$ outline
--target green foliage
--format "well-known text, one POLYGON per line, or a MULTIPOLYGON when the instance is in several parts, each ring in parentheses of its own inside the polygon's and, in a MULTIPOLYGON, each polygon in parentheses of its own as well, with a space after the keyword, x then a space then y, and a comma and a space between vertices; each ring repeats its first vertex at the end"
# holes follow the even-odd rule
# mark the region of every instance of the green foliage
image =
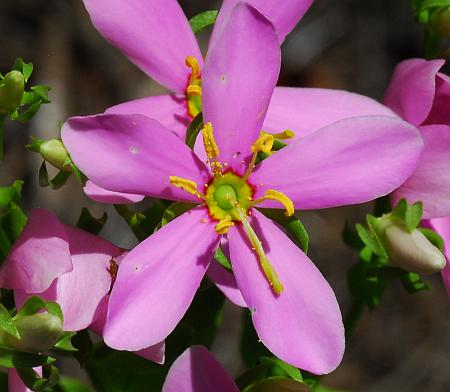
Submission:
POLYGON ((19 236, 22 230, 26 223, 27 219, 23 211, 18 205, 11 201, 7 209, 0 213, 0 264, 4 261, 12 246, 15 241, 19 236))
POLYGON ((59 382, 59 371, 55 366, 51 365, 45 365, 42 369, 43 375, 41 376, 31 368, 18 368, 17 370, 24 384, 30 389, 37 392, 50 392, 55 385, 59 382))
POLYGON ((91 390, 87 388, 84 384, 75 379, 69 377, 63 376, 61 376, 58 384, 55 389, 56 392, 91 392, 91 390))
POLYGON ((220 246, 219 246, 214 255, 214 260, 217 262, 229 271, 232 271, 232 266, 230 261, 226 255, 224 253, 220 246))
POLYGON ((192 149, 193 149, 198 135, 203 127, 204 126, 203 121, 203 116, 201 112, 192 120, 187 129, 185 140, 186 145, 190 146, 188 147, 192 149))
POLYGON ((0 346, 0 366, 8 368, 29 368, 41 366, 54 363, 55 359, 46 355, 30 353, 20 352, 9 349, 0 346))
POLYGON ((189 20, 189 23, 194 33, 195 34, 196 34, 202 31, 208 27, 213 25, 215 22, 218 14, 218 10, 208 10, 196 15, 189 20))
POLYGON ((13 322, 12 318, 10 314, 6 308, 1 304, 0 305, 0 329, 5 332, 17 338, 18 339, 20 339, 19 330, 18 332, 17 328, 13 322))
POLYGON ((96 235, 100 232, 107 220, 107 214, 105 213, 99 218, 94 217, 87 208, 83 208, 76 225, 77 227, 90 233, 96 235))

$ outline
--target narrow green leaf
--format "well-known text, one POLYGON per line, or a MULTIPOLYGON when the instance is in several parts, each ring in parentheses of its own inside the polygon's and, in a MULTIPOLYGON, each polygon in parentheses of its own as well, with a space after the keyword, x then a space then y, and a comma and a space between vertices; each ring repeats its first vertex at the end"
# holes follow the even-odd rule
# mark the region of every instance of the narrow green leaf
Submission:
POLYGON ((0 302, 0 329, 13 336, 18 339, 20 339, 20 335, 19 332, 13 322, 11 316, 6 308, 0 302))
POLYGON ((60 306, 57 302, 49 301, 45 301, 44 306, 48 313, 59 318, 63 323, 64 319, 63 313, 60 306))
POLYGON ((203 118, 202 113, 199 113, 191 122, 187 129, 185 141, 189 148, 193 149, 198 135, 201 130, 203 127, 203 118))
POLYGON ((208 10, 210 11, 205 11, 197 15, 196 15, 189 20, 189 23, 194 33, 195 34, 196 34, 202 31, 215 23, 218 14, 218 10, 208 10))
POLYGON ((54 346, 54 348, 64 351, 75 352, 79 350, 72 345, 72 339, 76 334, 76 332, 64 332, 61 338, 54 346))
POLYGON ((102 216, 98 218, 94 217, 87 208, 83 208, 79 218, 76 226, 81 229, 89 232, 96 235, 100 232, 107 220, 107 216, 106 211, 102 216))
POLYGON ((43 161, 40 167, 38 175, 39 180, 39 184, 41 187, 45 187, 49 186, 49 179, 48 172, 46 167, 46 163, 47 162, 43 161))
POLYGON ((31 63, 25 63, 22 58, 17 58, 13 66, 13 69, 20 71, 24 76, 25 82, 27 82, 31 75, 33 71, 33 64, 31 63))
POLYGON ((356 224, 356 229, 361 239, 373 252, 379 256, 384 258, 388 258, 386 251, 379 240, 373 232, 367 229, 361 224, 356 224))
POLYGON ((41 106, 42 102, 41 98, 40 100, 27 107, 22 113, 21 112, 17 118, 18 121, 22 122, 26 122, 30 121, 39 110, 41 106))
POLYGON ((408 206, 406 199, 401 199, 392 211, 392 215, 402 220, 404 220, 406 215, 406 213, 408 206))
POLYGON ((64 186, 67 181, 71 175, 71 173, 66 171, 59 171, 59 172, 55 177, 48 181, 51 188, 55 190, 59 189, 63 186, 64 186))

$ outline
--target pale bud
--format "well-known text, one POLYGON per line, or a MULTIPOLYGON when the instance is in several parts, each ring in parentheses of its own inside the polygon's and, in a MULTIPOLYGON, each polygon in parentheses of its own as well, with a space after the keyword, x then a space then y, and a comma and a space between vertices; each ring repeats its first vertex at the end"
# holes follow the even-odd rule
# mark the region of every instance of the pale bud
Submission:
POLYGON ((5 75, 5 76, 0 82, 0 113, 5 112, 9 113, 19 108, 22 98, 24 91, 24 87, 25 83, 23 74, 18 71, 14 70, 5 75))
POLYGON ((61 140, 57 139, 52 139, 43 142, 39 147, 39 151, 42 157, 51 164, 57 168, 63 171, 71 172, 72 171, 71 167, 67 163, 69 155, 64 145, 61 140))

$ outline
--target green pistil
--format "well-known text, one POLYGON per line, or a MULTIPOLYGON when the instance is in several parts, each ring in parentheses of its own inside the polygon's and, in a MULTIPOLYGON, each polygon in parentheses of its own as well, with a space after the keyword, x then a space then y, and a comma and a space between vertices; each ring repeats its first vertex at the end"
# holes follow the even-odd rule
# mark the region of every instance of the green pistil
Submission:
POLYGON ((219 207, 223 210, 230 210, 234 208, 234 205, 237 199, 237 195, 235 189, 231 185, 227 184, 222 185, 218 186, 213 195, 214 199, 219 207))

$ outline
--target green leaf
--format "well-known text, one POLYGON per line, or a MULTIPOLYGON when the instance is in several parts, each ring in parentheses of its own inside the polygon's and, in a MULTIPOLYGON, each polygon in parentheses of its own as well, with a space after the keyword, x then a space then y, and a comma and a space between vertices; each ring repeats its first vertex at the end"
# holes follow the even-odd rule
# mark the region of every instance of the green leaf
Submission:
POLYGON ((350 247, 354 249, 359 250, 363 249, 365 245, 362 241, 357 233, 353 228, 348 221, 345 221, 344 230, 343 228, 342 235, 342 239, 345 244, 350 247))
POLYGON ((208 10, 210 11, 205 11, 197 15, 196 15, 189 20, 189 23, 194 33, 195 34, 196 34, 202 31, 215 23, 218 14, 218 10, 208 10))
POLYGON ((72 339, 76 334, 76 332, 64 332, 61 338, 54 346, 54 348, 64 351, 75 352, 79 350, 72 345, 72 339))
POLYGON ((47 162, 43 161, 39 169, 38 176, 39 180, 39 184, 41 187, 45 187, 49 186, 49 179, 48 172, 46 167, 46 163, 47 162))
POLYGON ((79 381, 75 379, 64 376, 61 376, 59 381, 58 388, 59 392, 91 392, 91 390, 89 389, 83 384, 79 381))
POLYGON ((43 370, 43 374, 42 378, 37 372, 30 368, 21 368, 17 369, 19 375, 25 385, 26 386, 33 391, 40 392, 47 392, 52 390, 50 388, 56 385, 59 381, 59 373, 58 369, 54 366, 50 365, 45 365, 42 370, 43 370))
POLYGON ((60 189, 66 183, 72 173, 65 171, 59 171, 59 173, 52 179, 48 181, 51 188, 55 190, 60 189))
POLYGON ((20 352, 15 351, 1 347, 0 348, 0 366, 8 368, 27 368, 40 366, 53 363, 55 359, 51 357, 39 354, 36 354, 20 352))
POLYGON ((96 235, 100 232, 107 220, 107 216, 106 212, 99 218, 95 218, 90 212, 87 208, 83 208, 79 218, 76 226, 81 229, 96 235))
POLYGON ((7 210, 0 214, 0 262, 2 262, 7 255, 12 245, 18 237, 26 223, 27 219, 20 207, 11 201, 10 206, 7 210))
POLYGON ((21 122, 26 122, 30 121, 39 110, 41 106, 42 102, 41 98, 40 100, 27 107, 24 111, 16 116, 14 116, 14 119, 21 122))
POLYGON ((224 267, 225 268, 230 271, 232 271, 232 266, 230 261, 227 256, 223 253, 223 251, 220 246, 219 246, 214 255, 214 260, 224 267))
POLYGON ((16 180, 13 184, 7 187, 0 187, 0 212, 8 207, 9 207, 11 202, 17 203, 21 200, 22 187, 24 182, 21 180, 16 180))
POLYGON ((418 228, 419 231, 435 246, 442 252, 444 252, 444 241, 442 237, 439 234, 433 230, 426 228, 418 228))
POLYGON ((0 163, 3 159, 3 154, 4 132, 4 127, 6 116, 1 114, 0 114, 0 163))
POLYGON ((15 316, 14 315, 13 320, 17 320, 25 316, 34 315, 42 310, 46 310, 50 314, 57 317, 63 322, 63 314, 60 307, 56 302, 48 301, 48 302, 37 296, 31 296, 25 303, 15 316))
POLYGON ((19 332, 13 322, 10 314, 6 308, 0 302, 0 329, 13 336, 17 338, 17 339, 21 339, 20 338, 19 332))
POLYGON ((273 220, 282 226, 287 231, 290 236, 299 247, 306 253, 308 252, 309 244, 309 237, 305 227, 299 219, 294 215, 289 217, 285 215, 284 211, 280 209, 261 209, 260 211, 266 216, 273 220))
POLYGON ((373 267, 370 265, 363 263, 358 263, 349 269, 347 275, 347 280, 352 297, 363 302, 371 309, 373 309, 379 305, 382 296, 387 286, 387 281, 384 279, 380 279, 378 275, 379 271, 378 267, 373 267))
POLYGON ((52 89, 48 86, 42 85, 38 85, 31 87, 31 90, 41 99, 42 103, 50 103, 49 97, 48 96, 48 92, 52 89))
POLYGON ((18 71, 20 72, 24 75, 25 83, 27 82, 31 75, 33 71, 33 64, 31 63, 25 63, 22 58, 17 58, 13 66, 13 69, 18 71))
POLYGON ((93 349, 94 347, 88 331, 87 329, 79 331, 72 337, 71 341, 73 346, 77 351, 72 354, 79 363, 81 367, 85 367, 85 366, 92 357, 93 353, 93 349))
POLYGON ((193 149, 198 135, 201 130, 203 127, 203 117, 201 111, 191 122, 187 129, 185 141, 189 148, 193 149))
POLYGON ((392 215, 402 220, 404 220, 406 215, 406 211, 408 207, 408 203, 407 203, 406 199, 401 199, 392 211, 392 215))
POLYGON ((386 251, 378 238, 373 231, 366 228, 360 224, 356 224, 356 229, 359 236, 366 246, 372 251, 379 256, 387 259, 388 257, 386 251))
POLYGON ((276 357, 263 357, 259 359, 262 362, 266 362, 273 366, 277 367, 282 370, 282 374, 273 374, 273 369, 272 371, 272 375, 278 375, 287 376, 294 380, 301 382, 303 381, 303 378, 301 373, 299 369, 293 366, 288 364, 280 359, 276 357))
POLYGON ((191 203, 181 202, 176 202, 172 204, 171 204, 164 212, 161 222, 163 226, 194 207, 195 207, 195 204, 191 203))
POLYGON ((441 7, 446 7, 450 6, 450 0, 422 0, 420 4, 419 12, 420 11, 421 11, 432 8, 441 7))
POLYGON ((430 290, 430 285, 422 280, 420 276, 420 275, 414 273, 406 272, 400 277, 402 283, 404 287, 407 292, 413 294, 420 291, 430 290))
POLYGON ((312 390, 309 387, 301 382, 296 381, 285 377, 270 377, 263 380, 253 383, 243 390, 243 392, 308 392, 312 390))

